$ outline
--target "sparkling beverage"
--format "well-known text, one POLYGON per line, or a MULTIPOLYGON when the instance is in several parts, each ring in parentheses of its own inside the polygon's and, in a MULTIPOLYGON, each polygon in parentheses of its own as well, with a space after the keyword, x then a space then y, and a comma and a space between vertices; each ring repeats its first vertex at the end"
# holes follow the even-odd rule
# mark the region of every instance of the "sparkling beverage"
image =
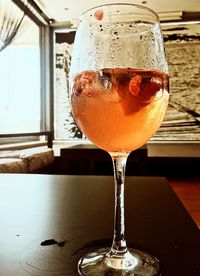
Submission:
POLYGON ((165 114, 167 108, 169 95, 168 92, 168 74, 157 70, 133 69, 129 68, 125 69, 117 68, 115 69, 104 69, 96 71, 85 71, 75 76, 73 82, 71 98, 72 112, 77 124, 88 139, 101 148, 109 152, 130 152, 140 147, 155 134, 161 123, 165 114))

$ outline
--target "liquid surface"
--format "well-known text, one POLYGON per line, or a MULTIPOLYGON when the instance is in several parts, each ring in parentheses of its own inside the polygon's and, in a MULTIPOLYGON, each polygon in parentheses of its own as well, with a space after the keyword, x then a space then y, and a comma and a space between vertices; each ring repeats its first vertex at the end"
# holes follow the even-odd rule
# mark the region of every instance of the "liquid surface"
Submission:
POLYGON ((72 113, 81 131, 95 144, 99 147, 109 152, 130 152, 144 145, 146 141, 152 137, 159 127, 164 117, 167 108, 169 95, 168 92, 168 74, 159 71, 136 69, 104 69, 99 71, 85 71, 75 76, 71 95, 72 113))

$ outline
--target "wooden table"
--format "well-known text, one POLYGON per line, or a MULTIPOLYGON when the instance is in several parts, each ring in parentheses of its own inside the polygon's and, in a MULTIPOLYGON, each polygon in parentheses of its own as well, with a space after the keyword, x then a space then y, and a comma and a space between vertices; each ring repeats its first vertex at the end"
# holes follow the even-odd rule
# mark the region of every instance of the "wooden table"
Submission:
MULTIPOLYGON (((110 245, 113 231, 113 205, 114 201, 113 194, 113 178, 109 176, 66 176, 19 174, 0 174, 0 276, 19 276, 30 275, 53 276, 69 276, 76 275, 76 269, 77 256, 82 254, 77 250, 94 241, 100 241, 92 244, 96 246, 100 243, 110 245)), ((145 249, 154 255, 160 260, 163 270, 163 276, 193 276, 200 275, 200 239, 199 230, 164 178, 146 177, 127 177, 126 188, 126 228, 128 244, 134 244, 145 249)))

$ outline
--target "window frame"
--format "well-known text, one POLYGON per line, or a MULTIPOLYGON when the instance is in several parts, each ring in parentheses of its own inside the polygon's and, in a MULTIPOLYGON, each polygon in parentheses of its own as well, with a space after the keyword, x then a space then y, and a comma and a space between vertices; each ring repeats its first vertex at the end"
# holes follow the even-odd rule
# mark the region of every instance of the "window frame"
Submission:
POLYGON ((40 58, 40 100, 40 132, 28 132, 18 133, 0 134, 1 145, 1 149, 5 148, 3 146, 2 146, 6 138, 5 147, 6 148, 8 148, 8 144, 17 143, 31 142, 31 137, 33 137, 33 141, 41 141, 41 144, 44 144, 43 137, 45 135, 48 147, 52 147, 53 133, 53 88, 52 90, 53 85, 52 78, 53 74, 52 59, 52 52, 53 50, 51 44, 53 33, 52 29, 50 25, 51 20, 48 22, 48 18, 45 15, 41 17, 41 14, 37 15, 38 10, 33 7, 29 8, 24 5, 21 1, 17 0, 12 0, 14 5, 15 3, 29 18, 31 20, 38 26, 39 30, 39 36, 40 58))

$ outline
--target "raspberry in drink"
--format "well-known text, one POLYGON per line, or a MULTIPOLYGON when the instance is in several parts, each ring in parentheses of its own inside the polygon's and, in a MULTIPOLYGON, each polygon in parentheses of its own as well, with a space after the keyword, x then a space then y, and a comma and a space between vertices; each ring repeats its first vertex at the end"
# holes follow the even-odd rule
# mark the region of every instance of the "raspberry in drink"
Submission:
POLYGON ((168 74, 156 70, 134 69, 118 69, 104 69, 96 71, 85 71, 75 76, 71 98, 72 109, 73 115, 78 125, 84 134, 95 144, 99 147, 109 152, 130 152, 138 148, 154 135, 163 120, 168 104, 168 74))

